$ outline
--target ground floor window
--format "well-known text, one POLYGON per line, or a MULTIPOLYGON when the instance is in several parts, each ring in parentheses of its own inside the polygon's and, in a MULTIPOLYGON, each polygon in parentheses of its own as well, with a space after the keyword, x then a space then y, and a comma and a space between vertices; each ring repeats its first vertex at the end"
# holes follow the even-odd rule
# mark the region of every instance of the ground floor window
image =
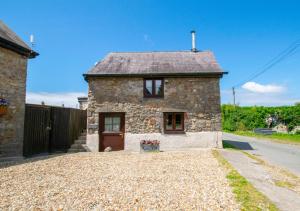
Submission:
POLYGON ((164 128, 165 132, 183 132, 184 130, 184 113, 164 113, 164 128))
POLYGON ((105 124, 104 131, 107 132, 112 132, 112 131, 116 132, 120 131, 120 117, 116 116, 117 117, 105 117, 105 124))

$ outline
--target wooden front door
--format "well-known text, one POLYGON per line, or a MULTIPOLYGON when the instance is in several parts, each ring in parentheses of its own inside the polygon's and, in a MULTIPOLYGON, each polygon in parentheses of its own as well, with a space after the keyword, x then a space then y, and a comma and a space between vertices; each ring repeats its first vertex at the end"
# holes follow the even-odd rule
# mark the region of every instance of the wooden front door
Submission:
POLYGON ((124 143, 125 121, 125 113, 100 113, 99 116, 99 151, 104 151, 106 147, 111 147, 113 151, 122 150, 124 149, 124 143))

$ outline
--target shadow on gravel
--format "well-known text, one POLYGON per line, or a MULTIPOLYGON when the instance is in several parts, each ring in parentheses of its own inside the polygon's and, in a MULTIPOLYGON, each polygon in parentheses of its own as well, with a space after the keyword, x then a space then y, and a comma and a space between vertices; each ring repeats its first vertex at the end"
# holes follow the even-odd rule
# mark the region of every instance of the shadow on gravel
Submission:
POLYGON ((42 160, 44 160, 56 157, 66 155, 71 153, 42 153, 44 154, 40 154, 25 158, 23 160, 11 161, 6 161, 0 162, 0 169, 12 166, 19 165, 27 163, 34 162, 42 160))
POLYGON ((223 147, 226 148, 235 148, 243 150, 254 150, 251 145, 247 142, 232 141, 228 140, 223 140, 223 147))

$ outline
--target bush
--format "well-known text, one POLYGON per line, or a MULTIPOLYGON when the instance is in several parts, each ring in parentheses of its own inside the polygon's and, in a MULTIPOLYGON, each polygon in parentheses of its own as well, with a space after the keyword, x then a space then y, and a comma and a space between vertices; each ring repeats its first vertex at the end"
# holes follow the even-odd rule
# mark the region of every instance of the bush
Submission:
POLYGON ((258 106, 243 107, 231 105, 222 105, 222 122, 223 130, 232 131, 240 130, 243 131, 249 131, 255 128, 267 127, 265 120, 268 115, 275 116, 279 119, 277 123, 282 123, 286 125, 290 131, 296 126, 300 126, 300 105, 298 104, 294 106, 269 107, 258 106))

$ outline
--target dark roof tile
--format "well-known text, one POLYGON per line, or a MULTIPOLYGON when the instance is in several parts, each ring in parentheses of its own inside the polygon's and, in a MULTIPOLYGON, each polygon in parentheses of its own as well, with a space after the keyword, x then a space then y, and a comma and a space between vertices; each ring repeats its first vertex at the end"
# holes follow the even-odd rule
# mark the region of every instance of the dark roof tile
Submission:
POLYGON ((177 51, 173 52, 145 52, 121 53, 117 52, 109 53, 102 61, 97 64, 85 75, 90 76, 123 75, 165 74, 190 74, 213 73, 220 74, 224 73, 218 64, 212 52, 208 51, 195 52, 189 51, 177 51))
POLYGON ((26 56, 30 58, 33 58, 39 54, 35 52, 23 41, 7 26, 0 20, 0 46, 7 48, 21 54, 26 56))

